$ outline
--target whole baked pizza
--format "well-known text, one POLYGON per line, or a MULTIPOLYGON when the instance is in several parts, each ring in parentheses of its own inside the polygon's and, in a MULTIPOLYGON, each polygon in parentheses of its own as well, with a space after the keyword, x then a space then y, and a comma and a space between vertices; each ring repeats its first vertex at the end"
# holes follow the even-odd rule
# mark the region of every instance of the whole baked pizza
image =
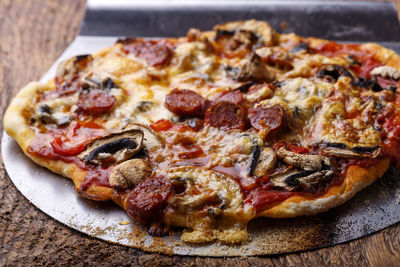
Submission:
POLYGON ((361 44, 343 44, 315 38, 306 38, 293 34, 278 34, 267 22, 248 20, 216 25, 212 31, 189 30, 186 37, 153 39, 135 38, 120 39, 112 46, 91 55, 79 55, 61 63, 54 78, 45 84, 33 82, 24 87, 12 101, 5 114, 4 125, 7 133, 16 140, 26 155, 38 164, 73 180, 77 192, 87 198, 100 201, 111 200, 123 208, 134 221, 147 226, 149 234, 159 236, 168 234, 172 227, 184 228, 181 240, 189 243, 222 242, 231 244, 245 242, 250 238, 246 228, 249 221, 257 217, 286 218, 319 213, 340 205, 382 176, 391 164, 400 165, 400 95, 398 91, 400 75, 400 58, 395 52, 373 43, 361 44))

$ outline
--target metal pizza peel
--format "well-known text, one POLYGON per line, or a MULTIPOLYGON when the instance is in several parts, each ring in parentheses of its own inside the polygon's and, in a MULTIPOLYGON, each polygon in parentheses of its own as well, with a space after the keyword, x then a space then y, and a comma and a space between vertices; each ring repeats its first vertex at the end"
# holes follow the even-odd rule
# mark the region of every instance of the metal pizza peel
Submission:
MULTIPOLYGON (((275 219, 261 218, 250 222, 248 229, 252 239, 247 243, 236 246, 228 246, 220 243, 197 245, 192 245, 180 242, 179 233, 161 238, 147 235, 145 229, 133 222, 122 209, 110 202, 97 202, 85 199, 76 193, 72 181, 55 174, 35 164, 24 154, 15 141, 4 132, 2 138, 2 156, 8 175, 19 190, 31 203, 50 216, 67 226, 89 235, 106 241, 150 251, 186 255, 217 256, 246 256, 284 253, 328 246, 348 241, 376 232, 400 221, 400 170, 392 168, 380 179, 371 186, 358 193, 355 197, 343 205, 321 214, 315 216, 290 219, 275 219)), ((113 1, 112 6, 105 1, 89 1, 87 11, 80 34, 72 43, 43 77, 40 81, 45 82, 54 77, 57 65, 60 61, 76 55, 92 53, 113 44, 119 36, 139 36, 148 37, 183 36, 191 26, 204 30, 209 29, 215 24, 227 21, 253 18, 267 21, 280 32, 295 32, 304 36, 312 36, 340 41, 364 42, 368 41, 377 42, 400 53, 400 29, 395 8, 392 3, 357 2, 334 2, 290 1, 269 2, 257 1, 229 1, 229 6, 225 5, 227 1, 150 1, 146 5, 124 1, 113 1)))

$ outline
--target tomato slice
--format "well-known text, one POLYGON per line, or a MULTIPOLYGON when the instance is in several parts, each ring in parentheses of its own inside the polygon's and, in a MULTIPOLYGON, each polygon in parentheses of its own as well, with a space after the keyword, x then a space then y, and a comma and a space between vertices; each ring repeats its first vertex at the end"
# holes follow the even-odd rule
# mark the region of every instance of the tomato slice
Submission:
POLYGON ((150 125, 151 128, 156 131, 166 131, 172 128, 173 124, 168 120, 162 119, 150 125))
POLYGON ((58 136, 53 139, 50 143, 54 151, 65 156, 71 156, 76 155, 85 150, 86 142, 79 143, 77 144, 72 144, 68 137, 58 136))
POLYGON ((186 125, 180 124, 175 124, 165 119, 161 119, 150 125, 150 127, 154 130, 158 132, 161 131, 170 131, 168 130, 182 132, 188 131, 192 131, 192 128, 186 125))
POLYGON ((87 143, 98 137, 103 136, 105 132, 98 124, 94 123, 80 123, 76 121, 70 122, 70 124, 66 131, 56 134, 50 144, 55 152, 62 155, 67 156, 73 156, 78 154, 82 152, 85 148, 87 143))

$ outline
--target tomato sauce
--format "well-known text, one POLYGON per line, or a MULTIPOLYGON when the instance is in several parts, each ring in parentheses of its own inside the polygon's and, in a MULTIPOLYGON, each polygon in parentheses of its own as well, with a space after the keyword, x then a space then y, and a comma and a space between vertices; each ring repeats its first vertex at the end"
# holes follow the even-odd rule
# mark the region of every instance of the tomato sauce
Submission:
MULTIPOLYGON (((384 155, 390 157, 393 163, 398 167, 400 167, 400 112, 397 111, 390 115, 388 113, 386 116, 382 116, 379 121, 383 129, 381 135, 383 140, 383 147, 382 145, 384 155)), ((395 106, 400 106, 400 96, 396 95, 395 99, 393 102, 395 106)))
MULTIPOLYGON (((75 164, 81 168, 88 171, 84 181, 79 188, 85 192, 92 184, 111 187, 108 178, 114 166, 113 165, 105 167, 86 164, 77 157, 91 140, 105 135, 106 131, 93 122, 83 122, 88 116, 84 114, 79 114, 81 122, 73 121, 68 127, 57 129, 51 129, 44 133, 39 133, 28 148, 28 153, 46 159, 53 159, 75 164)), ((235 179, 239 184, 246 202, 250 204, 259 212, 270 208, 295 195, 309 195, 316 196, 323 195, 332 186, 342 184, 349 166, 355 165, 367 168, 377 163, 377 159, 351 159, 338 162, 340 171, 336 173, 331 180, 311 193, 298 191, 294 192, 276 189, 266 176, 260 178, 249 176, 242 177, 243 170, 242 166, 226 166, 218 165, 209 168, 215 171, 228 175, 235 179)), ((173 190, 172 186, 162 177, 150 177, 133 190, 129 196, 128 213, 140 221, 145 222, 149 221, 151 216, 159 216, 159 212, 166 204, 166 200, 173 190)), ((351 64, 351 70, 358 76, 369 79, 371 69, 383 65, 368 52, 363 50, 356 44, 339 44, 335 42, 328 42, 316 47, 312 51, 330 57, 341 55, 350 55, 361 64, 351 64)), ((173 164, 160 164, 159 167, 166 168, 173 166, 206 166, 211 159, 202 148, 195 144, 175 144, 168 147, 170 155, 175 160, 173 164)), ((384 154, 392 159, 400 167, 400 113, 396 113, 381 122, 384 154)), ((155 42, 134 41, 126 52, 133 53, 146 60, 151 65, 158 66, 168 62, 172 52, 166 44, 155 42)), ((169 98, 169 109, 179 115, 196 115, 203 118, 203 113, 208 104, 204 99, 195 95, 181 90, 179 93, 171 94, 169 98), (181 92, 186 93, 181 97, 181 92), (188 94, 192 96, 189 100, 188 94)), ((114 106, 115 99, 104 95, 85 95, 80 98, 80 108, 85 111, 105 112, 114 106), (101 99, 100 105, 93 106, 93 99, 101 99)), ((183 132, 194 131, 186 124, 175 124, 168 120, 162 119, 149 126, 156 132, 170 131, 183 132)), ((244 101, 240 92, 235 91, 218 96, 215 102, 224 103, 225 107, 229 104, 240 107, 244 101)), ((309 149, 290 144, 280 143, 275 143, 272 149, 277 150, 282 147, 297 153, 310 153, 309 149)), ((79 86, 74 86, 70 88, 58 86, 58 94, 65 95, 76 92, 79 86)), ((228 113, 215 112, 216 119, 212 120, 206 116, 206 121, 214 123, 221 121, 221 116, 228 113)), ((245 119, 237 122, 244 129, 245 119)), ((400 98, 396 97, 395 104, 400 105, 400 98)), ((385 87, 389 85, 387 81, 380 81, 385 87)), ((268 116, 274 118, 277 116, 268 116)))
POLYGON ((81 190, 86 191, 91 184, 102 186, 112 187, 111 186, 108 181, 108 176, 114 166, 109 166, 104 168, 100 166, 96 166, 85 163, 78 158, 78 154, 82 152, 88 143, 94 139, 105 135, 106 131, 99 125, 93 122, 82 122, 72 121, 68 127, 53 129, 43 133, 38 133, 35 139, 30 144, 27 149, 28 153, 41 158, 49 160, 60 160, 67 163, 74 163, 80 168, 88 171, 86 175, 85 180, 81 185, 81 190))
POLYGON ((323 43, 319 46, 313 48, 312 51, 329 57, 333 57, 341 55, 347 55, 352 56, 355 60, 359 61, 360 65, 356 64, 352 64, 350 68, 356 75, 368 79, 370 78, 370 72, 373 68, 383 65, 376 59, 375 59, 374 55, 371 55, 371 51, 362 50, 360 44, 340 44, 332 41, 323 43))
POLYGON ((299 192, 291 192, 280 190, 274 189, 272 183, 263 181, 263 179, 259 179, 259 181, 257 187, 256 187, 247 194, 245 202, 251 204, 255 208, 257 213, 268 209, 276 205, 293 196, 300 194, 299 192))

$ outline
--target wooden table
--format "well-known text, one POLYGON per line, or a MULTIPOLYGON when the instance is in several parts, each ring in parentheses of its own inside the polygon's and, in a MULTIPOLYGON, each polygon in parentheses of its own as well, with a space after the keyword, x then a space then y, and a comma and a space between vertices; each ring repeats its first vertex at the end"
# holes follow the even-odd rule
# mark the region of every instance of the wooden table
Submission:
MULTIPOLYGON (((230 266, 248 265, 255 266, 275 265, 302 266, 346 265, 363 266, 391 266, 400 265, 400 224, 390 227, 375 234, 347 243, 317 250, 278 256, 241 258, 212 258, 169 256, 145 253, 141 251, 117 245, 113 245, 84 235, 61 224, 37 209, 24 198, 14 186, 5 171, 0 159, 0 266, 9 265, 54 265, 84 265, 88 264, 125 265, 185 265, 218 266, 224 264, 230 266)), ((30 81, 39 79, 78 33, 80 23, 83 18, 85 7, 85 0, 71 0, 67 1, 57 0, 48 1, 26 0, 1 0, 0 5, 0 118, 3 117, 4 110, 12 98, 21 87, 30 81)), ((0 124, 0 133, 4 130, 0 124)))

